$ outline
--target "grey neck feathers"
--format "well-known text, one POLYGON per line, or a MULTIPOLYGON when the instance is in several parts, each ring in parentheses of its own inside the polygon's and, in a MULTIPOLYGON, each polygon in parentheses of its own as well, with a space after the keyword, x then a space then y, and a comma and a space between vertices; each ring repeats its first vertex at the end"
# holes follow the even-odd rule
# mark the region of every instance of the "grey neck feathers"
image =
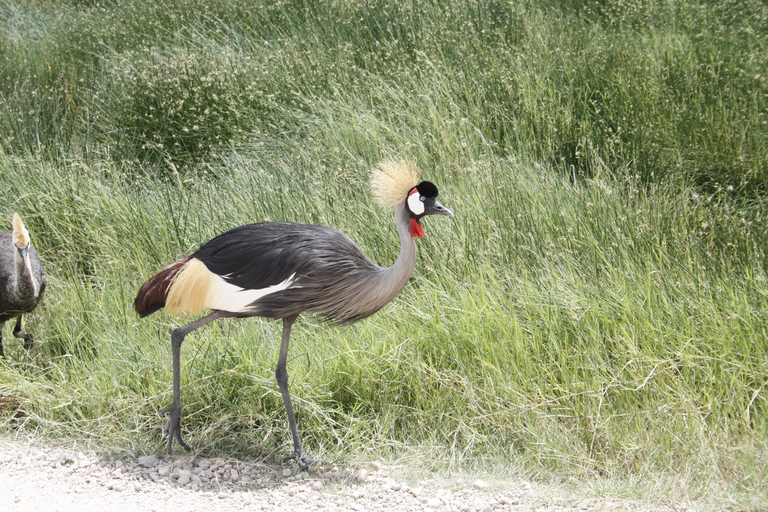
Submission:
POLYGON ((38 296, 39 286, 33 275, 30 262, 29 251, 24 259, 23 259, 14 245, 16 273, 16 293, 18 297, 29 298, 38 296))
POLYGON ((399 205, 396 210, 395 219, 401 245, 401 249, 398 257, 395 263, 390 267, 383 269, 384 280, 381 280, 391 286, 392 296, 396 295, 405 285, 411 276, 415 266, 416 256, 416 245, 410 232, 409 215, 404 205, 399 205))

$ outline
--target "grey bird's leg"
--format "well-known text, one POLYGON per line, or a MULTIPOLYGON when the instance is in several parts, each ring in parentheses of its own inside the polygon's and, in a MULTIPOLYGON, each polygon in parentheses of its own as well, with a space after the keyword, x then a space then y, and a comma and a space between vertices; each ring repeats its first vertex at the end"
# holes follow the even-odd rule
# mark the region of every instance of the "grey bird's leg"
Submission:
POLYGON ((2 329, 4 325, 4 322, 0 322, 0 357, 4 357, 3 345, 2 342, 2 329))
MULTIPOLYGON (((18 315, 15 326, 13 332, 14 337, 19 338, 24 340, 24 347, 27 351, 31 351, 34 343, 33 335, 21 332, 22 326, 22 315, 18 315)), ((1 354, 1 347, 0 352, 1 354)))
POLYGON ((167 453, 171 455, 173 439, 175 437, 179 444, 188 451, 192 450, 182 439, 180 431, 181 406, 180 401, 180 348, 185 337, 188 333, 217 319, 221 316, 219 312, 214 312, 208 315, 174 330, 171 335, 173 365, 173 397, 171 406, 160 411, 161 415, 168 414, 168 430, 167 453))
POLYGON ((301 441, 298 432, 292 404, 288 389, 288 375, 286 367, 288 348, 291 328, 298 315, 294 315, 283 319, 283 331, 279 357, 275 374, 283 399, 293 440, 294 448, 294 453, 283 459, 283 463, 294 459, 302 470, 307 470, 309 463, 317 463, 321 461, 308 458, 303 450, 301 441))

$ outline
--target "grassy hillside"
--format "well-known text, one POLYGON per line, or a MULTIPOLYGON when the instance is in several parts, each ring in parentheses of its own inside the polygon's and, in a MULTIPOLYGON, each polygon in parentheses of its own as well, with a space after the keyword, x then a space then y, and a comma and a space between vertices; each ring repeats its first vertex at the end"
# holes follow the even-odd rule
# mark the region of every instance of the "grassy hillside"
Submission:
MULTIPOLYGON (((720 497, 745 508, 766 502, 768 455, 768 229, 768 8, 761 2, 462 1, 458 2, 214 1, 40 2, 0 0, 0 220, 21 212, 47 270, 50 285, 43 306, 27 323, 41 343, 31 359, 4 329, 8 358, 0 363, 0 393, 20 401, 19 415, 0 414, 0 428, 8 435, 43 435, 138 452, 161 449, 159 410, 170 404, 170 330, 180 322, 158 314, 140 321, 131 309, 135 291, 152 273, 229 227, 265 219, 327 224, 346 232, 379 264, 390 265, 399 251, 391 214, 373 206, 367 183, 368 170, 384 157, 414 157, 456 217, 426 220, 415 275, 400 297, 376 316, 347 328, 330 327, 307 315, 295 327, 288 370, 306 450, 322 458, 407 457, 437 468, 459 464, 516 471, 545 478, 618 477, 630 492, 720 497)), ((275 375, 279 322, 251 319, 222 321, 190 336, 182 349, 183 429, 190 444, 204 451, 273 460, 291 450, 275 375)))

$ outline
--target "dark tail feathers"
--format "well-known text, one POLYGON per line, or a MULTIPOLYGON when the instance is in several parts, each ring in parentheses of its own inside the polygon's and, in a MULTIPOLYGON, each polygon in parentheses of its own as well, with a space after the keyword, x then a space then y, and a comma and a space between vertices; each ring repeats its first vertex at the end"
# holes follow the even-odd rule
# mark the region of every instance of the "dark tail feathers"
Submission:
POLYGON ((142 318, 150 315, 165 306, 165 302, 169 288, 174 278, 187 262, 189 259, 189 256, 175 262, 161 270, 145 282, 138 292, 134 303, 134 307, 136 311, 142 318))

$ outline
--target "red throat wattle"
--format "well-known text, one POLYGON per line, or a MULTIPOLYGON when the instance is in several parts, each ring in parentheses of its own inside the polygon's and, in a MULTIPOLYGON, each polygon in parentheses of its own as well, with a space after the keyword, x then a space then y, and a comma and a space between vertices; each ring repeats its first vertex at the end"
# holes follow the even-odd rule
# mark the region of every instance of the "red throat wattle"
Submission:
POLYGON ((423 228, 419 222, 418 223, 416 219, 412 218, 410 220, 410 232, 413 237, 423 238, 424 234, 423 228))

